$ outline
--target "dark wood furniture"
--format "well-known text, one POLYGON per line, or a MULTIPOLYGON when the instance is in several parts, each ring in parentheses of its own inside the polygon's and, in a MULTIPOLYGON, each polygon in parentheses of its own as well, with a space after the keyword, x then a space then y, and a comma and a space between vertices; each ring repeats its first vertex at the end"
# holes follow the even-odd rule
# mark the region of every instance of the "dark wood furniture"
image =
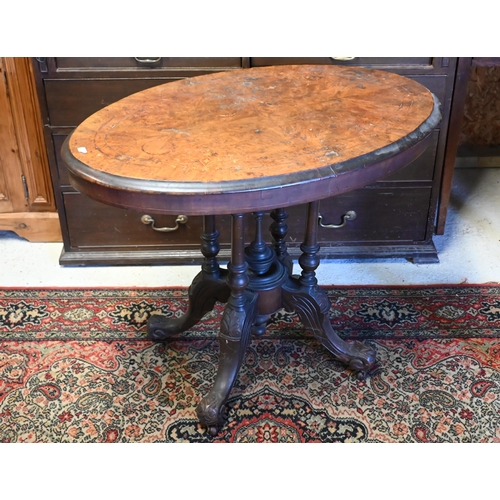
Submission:
POLYGON ((63 144, 62 157, 68 167, 70 181, 78 190, 96 200, 123 209, 131 209, 150 214, 201 216, 204 220, 201 249, 205 260, 189 291, 190 306, 183 318, 150 317, 147 330, 153 340, 163 340, 187 330, 219 301, 227 303, 221 322, 219 363, 214 385, 196 408, 200 420, 214 435, 223 423, 225 403, 240 368, 251 333, 262 335, 271 316, 282 308, 297 312, 302 322, 334 356, 363 377, 375 367, 375 351, 359 342, 345 342, 333 331, 329 319, 330 301, 318 286, 315 271, 319 264, 319 200, 340 196, 391 175, 423 154, 433 139, 432 135, 441 118, 438 100, 424 86, 398 75, 369 69, 317 65, 264 67, 197 77, 148 89, 108 106, 84 121, 63 144), (292 277, 292 262, 287 251, 286 207, 308 203, 299 262, 303 273, 292 277), (231 259, 225 271, 218 264, 219 242, 215 214, 232 217, 231 259), (271 210, 273 246, 265 244, 262 221, 265 212, 271 210), (253 213, 253 240, 245 246, 245 226, 249 214, 253 213))
MULTIPOLYGON (((323 225, 334 226, 346 221, 342 231, 333 228, 319 227, 318 232, 322 258, 375 258, 404 257, 420 263, 438 261, 432 240, 441 183, 442 169, 456 66, 456 58, 409 57, 391 58, 356 58, 346 61, 331 57, 291 58, 129 58, 39 58, 34 61, 44 124, 45 137, 65 246, 59 262, 66 265, 109 264, 162 264, 202 262, 198 244, 198 235, 203 225, 202 217, 191 215, 185 223, 176 224, 177 216, 186 214, 160 215, 154 217, 154 227, 178 228, 169 232, 155 231, 142 211, 122 210, 88 199, 72 187, 59 153, 63 141, 71 131, 92 113, 125 96, 155 85, 205 73, 240 70, 249 67, 298 64, 345 65, 386 70, 406 76, 428 87, 441 100, 443 120, 432 133, 430 146, 422 156, 400 171, 382 181, 377 181, 355 192, 349 192, 322 200, 320 204, 323 225), (345 213, 356 212, 355 219, 344 218, 345 213)), ((293 258, 299 258, 301 236, 307 215, 307 206, 302 204, 289 209, 287 244, 293 258)), ((221 260, 228 260, 230 253, 230 216, 218 215, 217 222, 220 232, 221 260)), ((263 217, 265 225, 273 222, 268 212, 263 217)), ((245 238, 250 241, 251 235, 247 232, 245 238)))

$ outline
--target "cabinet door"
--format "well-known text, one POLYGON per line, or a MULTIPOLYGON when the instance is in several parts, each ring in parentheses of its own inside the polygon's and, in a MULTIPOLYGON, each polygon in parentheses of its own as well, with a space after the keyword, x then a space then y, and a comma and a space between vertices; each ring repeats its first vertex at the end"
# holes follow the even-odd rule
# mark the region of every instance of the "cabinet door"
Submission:
POLYGON ((0 229, 14 232, 30 241, 47 242, 58 242, 62 240, 58 214, 55 211, 55 206, 43 136, 43 129, 35 90, 31 63, 29 58, 0 58, 0 229))
POLYGON ((42 126, 33 77, 30 58, 0 58, 0 212, 22 212, 55 211, 55 206, 48 165, 43 138, 42 126))
POLYGON ((0 212, 5 213, 19 211, 26 211, 26 207, 27 203, 23 191, 21 166, 19 161, 17 141, 7 85, 7 79, 4 61, 4 58, 0 58, 0 212))

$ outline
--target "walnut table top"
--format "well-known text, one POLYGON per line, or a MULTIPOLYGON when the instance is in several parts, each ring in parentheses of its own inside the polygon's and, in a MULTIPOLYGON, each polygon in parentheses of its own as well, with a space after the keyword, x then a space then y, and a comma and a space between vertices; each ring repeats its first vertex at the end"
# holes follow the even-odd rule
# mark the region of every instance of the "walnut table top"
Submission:
POLYGON ((440 121, 439 104, 430 91, 415 81, 385 71, 338 66, 298 65, 255 68, 210 74, 160 85, 129 96, 99 111, 85 120, 70 137, 63 147, 63 157, 69 169, 72 182, 83 192, 99 200, 118 206, 161 213, 203 215, 210 213, 230 213, 272 209, 277 206, 288 206, 320 199, 363 186, 391 173, 416 158, 425 148, 425 138, 440 121))

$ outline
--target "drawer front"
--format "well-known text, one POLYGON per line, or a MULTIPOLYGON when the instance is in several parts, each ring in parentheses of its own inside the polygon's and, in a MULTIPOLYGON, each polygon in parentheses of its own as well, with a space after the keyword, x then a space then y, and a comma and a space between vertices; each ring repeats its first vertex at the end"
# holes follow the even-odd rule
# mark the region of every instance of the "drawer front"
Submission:
MULTIPOLYGON (((188 216, 187 224, 180 224, 177 230, 170 232, 159 232, 152 229, 151 225, 146 225, 141 222, 141 218, 145 213, 113 207, 93 200, 87 196, 75 191, 62 193, 69 232, 71 248, 94 248, 99 249, 124 247, 159 248, 182 248, 199 250, 201 243, 200 238, 203 226, 203 217, 197 216, 188 216)), ((219 242, 223 248, 229 248, 231 239, 231 215, 216 216, 216 227, 220 234, 219 242)), ((175 227, 175 216, 161 215, 152 215, 156 227, 175 227)), ((245 214, 245 241, 248 245, 253 239, 254 226, 252 214, 245 214)), ((273 220, 268 216, 269 225, 273 220)))
MULTIPOLYGON (((146 225, 141 222, 141 217, 146 214, 113 207, 97 202, 79 193, 63 193, 70 239, 70 243, 72 248, 99 247, 113 247, 142 246, 199 248, 202 223, 202 217, 189 217, 187 223, 180 225, 176 231, 165 233, 154 231, 150 225, 146 225)), ((168 216, 154 215, 155 225, 159 227, 172 227, 176 225, 174 216, 168 216)))
MULTIPOLYGON (((345 226, 339 229, 329 229, 320 227, 318 231, 318 239, 321 244, 363 243, 390 242, 417 242, 426 240, 426 229, 431 192, 430 188, 420 187, 386 189, 382 188, 366 188, 320 201, 320 212, 323 224, 340 224, 342 220, 342 215, 352 210, 356 212, 356 219, 347 222, 345 226)), ((294 244, 301 242, 304 236, 307 205, 301 205, 288 209, 289 217, 287 221, 289 226, 288 241, 294 244)))
POLYGON ((242 66, 242 58, 236 57, 58 57, 53 59, 55 68, 60 71, 78 71, 85 70, 89 71, 96 70, 100 71, 109 69, 116 70, 124 69, 127 70, 134 69, 146 71, 153 71, 168 68, 181 68, 186 69, 193 68, 197 69, 204 68, 210 69, 215 68, 238 68, 242 66))
POLYGON ((296 64, 324 64, 322 65, 332 64, 362 66, 370 66, 384 68, 392 68, 400 66, 419 68, 425 68, 432 67, 434 58, 430 57, 355 57, 351 60, 345 60, 344 58, 328 57, 252 57, 249 65, 254 66, 281 65, 296 64))

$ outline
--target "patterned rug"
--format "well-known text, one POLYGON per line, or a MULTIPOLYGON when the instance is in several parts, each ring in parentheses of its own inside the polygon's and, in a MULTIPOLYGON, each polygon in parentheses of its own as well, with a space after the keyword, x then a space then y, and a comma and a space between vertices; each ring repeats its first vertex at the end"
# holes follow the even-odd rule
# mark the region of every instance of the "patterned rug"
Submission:
POLYGON ((228 422, 214 439, 197 422, 195 406, 213 383, 218 356, 217 332, 222 310, 222 304, 179 339, 157 344, 145 339, 145 323, 151 314, 181 315, 187 304, 187 289, 24 289, 0 289, 0 442, 208 442, 500 442, 500 285, 419 287, 325 287, 332 303, 331 323, 342 338, 362 340, 375 348, 379 364, 372 376, 361 382, 343 368, 300 324, 296 315, 283 312, 276 314, 265 336, 253 339, 228 403, 228 422))

